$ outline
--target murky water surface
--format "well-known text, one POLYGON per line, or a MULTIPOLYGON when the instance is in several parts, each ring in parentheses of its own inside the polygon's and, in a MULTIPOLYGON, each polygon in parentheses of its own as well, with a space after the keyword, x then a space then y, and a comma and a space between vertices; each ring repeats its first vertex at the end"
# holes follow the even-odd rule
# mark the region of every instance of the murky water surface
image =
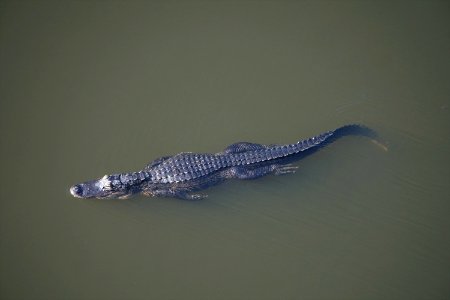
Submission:
POLYGON ((0 214, 0 299, 448 299, 450 295, 450 195, 449 191, 450 109, 450 7, 446 1, 350 2, 132 2, 0 2, 1 87, 0 92, 1 167, 0 214), (70 185, 109 173, 138 170, 155 157, 186 151, 215 152, 236 141, 249 141, 269 144, 291 142, 349 123, 363 123, 378 131, 388 148, 388 152, 362 137, 346 137, 298 163, 299 171, 294 175, 241 182, 234 181, 208 190, 208 200, 193 202, 170 199, 137 197, 130 200, 95 201, 72 198, 68 192, 70 185))

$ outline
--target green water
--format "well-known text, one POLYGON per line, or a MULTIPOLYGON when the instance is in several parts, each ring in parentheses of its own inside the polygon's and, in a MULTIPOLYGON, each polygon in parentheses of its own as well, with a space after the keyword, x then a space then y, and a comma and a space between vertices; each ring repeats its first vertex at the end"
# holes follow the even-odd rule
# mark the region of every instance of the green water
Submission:
POLYGON ((4 1, 0 3, 0 162, 0 299, 450 299, 450 170, 450 7, 447 1, 262 2, 178 2, 76 1, 72 2, 4 1), (293 142, 349 123, 362 123, 378 131, 388 147, 388 152, 364 138, 346 137, 298 163, 298 173, 281 177, 271 176, 254 181, 233 181, 207 190, 208 200, 194 202, 139 196, 129 200, 83 200, 72 198, 68 191, 72 184, 116 172, 139 170, 155 157, 186 151, 217 152, 237 140, 269 144, 293 142))

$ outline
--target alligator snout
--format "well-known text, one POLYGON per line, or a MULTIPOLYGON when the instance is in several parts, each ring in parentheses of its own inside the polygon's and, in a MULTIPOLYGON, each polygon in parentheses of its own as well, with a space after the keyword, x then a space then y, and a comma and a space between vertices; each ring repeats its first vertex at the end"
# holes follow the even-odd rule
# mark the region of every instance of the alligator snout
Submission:
POLYGON ((83 192, 83 190, 81 186, 77 184, 77 185, 72 186, 70 189, 70 193, 75 197, 82 198, 83 192))

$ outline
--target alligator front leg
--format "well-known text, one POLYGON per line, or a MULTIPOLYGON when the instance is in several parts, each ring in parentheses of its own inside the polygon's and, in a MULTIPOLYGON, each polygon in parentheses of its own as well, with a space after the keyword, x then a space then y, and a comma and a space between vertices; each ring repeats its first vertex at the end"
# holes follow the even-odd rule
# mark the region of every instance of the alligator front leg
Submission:
POLYGON ((228 178, 245 179, 255 179, 272 173, 275 175, 279 175, 291 173, 295 173, 295 172, 298 167, 288 164, 283 165, 277 164, 269 165, 257 168, 250 169, 244 166, 238 166, 230 168, 226 171, 224 176, 228 178))
POLYGON ((184 192, 182 193, 175 193, 174 197, 186 200, 199 200, 207 198, 209 196, 206 194, 192 194, 184 192))
POLYGON ((209 196, 205 194, 200 194, 190 193, 184 190, 174 189, 154 189, 152 190, 147 190, 142 192, 142 194, 146 196, 159 197, 169 197, 182 199, 187 200, 200 200, 205 198, 209 196))
POLYGON ((154 167, 160 164, 166 160, 172 157, 173 156, 166 156, 158 158, 151 162, 146 165, 143 170, 149 170, 154 167))

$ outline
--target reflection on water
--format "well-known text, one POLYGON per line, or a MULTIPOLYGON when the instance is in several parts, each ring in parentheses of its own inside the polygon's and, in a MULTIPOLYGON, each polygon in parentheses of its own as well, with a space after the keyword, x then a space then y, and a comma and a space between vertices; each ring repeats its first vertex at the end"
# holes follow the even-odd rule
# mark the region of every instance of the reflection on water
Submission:
POLYGON ((171 3, 71 2, 65 3, 2 2, 0 11, 1 89, 0 115, 2 175, 0 230, 0 299, 70 298, 125 299, 299 299, 446 299, 450 293, 449 191, 449 114, 448 5, 443 2, 407 2, 391 3, 304 3, 171 3), (271 176, 252 181, 232 181, 208 190, 209 199, 201 201, 137 197, 130 200, 85 200, 72 198, 67 189, 75 182, 116 172, 138 170, 154 158, 186 151, 214 153, 239 140, 268 144, 292 142, 348 123, 363 123, 378 131, 382 144, 354 136, 345 137, 298 162, 298 173, 287 176, 271 176))

